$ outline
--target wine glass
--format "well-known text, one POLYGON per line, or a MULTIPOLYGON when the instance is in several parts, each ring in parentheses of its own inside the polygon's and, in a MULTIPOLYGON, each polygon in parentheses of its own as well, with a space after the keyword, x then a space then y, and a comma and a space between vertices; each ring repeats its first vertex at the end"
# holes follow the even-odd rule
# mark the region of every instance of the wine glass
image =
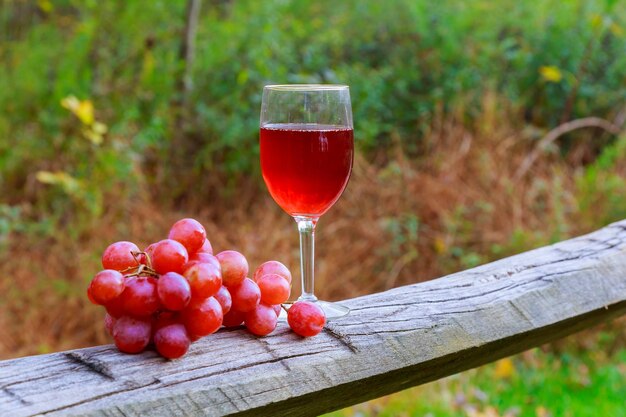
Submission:
POLYGON ((314 294, 314 232, 318 220, 340 197, 348 182, 353 164, 353 123, 349 87, 344 85, 270 85, 264 86, 260 119, 260 150, 262 174, 266 185, 275 202, 296 221, 300 235, 302 293, 299 299, 317 303, 326 313, 327 318, 335 318, 348 314, 349 309, 339 304, 320 301, 314 294))

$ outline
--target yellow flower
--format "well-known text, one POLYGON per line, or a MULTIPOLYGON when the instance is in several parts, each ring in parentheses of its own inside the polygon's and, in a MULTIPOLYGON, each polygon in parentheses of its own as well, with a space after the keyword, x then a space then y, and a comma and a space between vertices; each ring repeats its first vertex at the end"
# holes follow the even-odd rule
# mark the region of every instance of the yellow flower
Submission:
POLYGON ((561 81, 563 77, 563 75, 559 68, 555 66, 543 66, 539 68, 539 72, 543 79, 548 82, 552 82, 557 83, 561 81))
POLYGON ((602 15, 600 14, 594 14, 591 19, 591 25, 593 29, 600 29, 604 24, 604 19, 602 15))
POLYGON ((48 14, 54 10, 54 6, 50 0, 38 0, 38 6, 40 10, 47 14, 48 14))
POLYGON ((609 27, 609 29, 614 36, 619 37, 623 36, 624 34, 624 29, 615 23, 612 23, 609 27))
POLYGON ((59 186, 68 194, 72 195, 76 194, 79 190, 81 186, 81 182, 72 176, 68 173, 63 171, 52 172, 48 171, 38 171, 36 175, 36 179, 40 182, 44 184, 55 185, 59 186))
POLYGON ((89 125, 93 124, 94 120, 94 109, 93 104, 91 100, 80 100, 74 96, 69 96, 61 100, 61 105, 65 108, 71 111, 75 116, 79 118, 84 125, 89 125))
POLYGON ((515 369, 512 360, 509 358, 505 358, 496 362, 495 376, 499 379, 507 379, 511 377, 515 369))
POLYGON ((439 236, 435 238, 433 245, 436 253, 438 254, 442 254, 446 252, 447 250, 447 246, 445 240, 441 237, 439 236))
POLYGON ((101 145, 108 129, 105 124, 95 120, 94 107, 92 100, 80 100, 72 95, 61 99, 61 106, 67 109, 78 118, 83 125, 82 133, 84 137, 95 145, 101 145))

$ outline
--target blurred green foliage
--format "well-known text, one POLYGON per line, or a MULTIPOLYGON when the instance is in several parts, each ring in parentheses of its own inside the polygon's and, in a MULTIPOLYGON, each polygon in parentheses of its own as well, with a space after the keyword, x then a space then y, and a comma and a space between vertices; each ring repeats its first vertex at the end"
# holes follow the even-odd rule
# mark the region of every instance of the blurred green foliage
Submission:
MULTIPOLYGON (((419 155, 422 136, 438 114, 455 113, 472 125, 480 116, 478 101, 487 89, 499 93, 535 128, 550 128, 562 120, 591 115, 610 117, 625 98, 626 51, 626 9, 618 1, 478 1, 472 2, 395 0, 391 3, 372 0, 316 1, 204 1, 196 39, 193 85, 184 124, 175 123, 181 94, 176 86, 184 64, 178 56, 185 20, 185 2, 151 1, 42 0, 35 2, 4 0, 0 1, 0 188, 3 205, 23 205, 22 217, 38 220, 35 229, 49 233, 69 213, 81 214, 86 222, 102 214, 106 199, 126 202, 145 182, 159 186, 172 177, 194 176, 207 171, 233 185, 240 176, 258 173, 258 116, 262 86, 268 83, 346 83, 351 86, 358 144, 369 155, 381 155, 393 141, 399 142, 408 154, 419 155), (192 159, 186 172, 175 172, 172 159, 181 135, 192 159), (61 102, 72 96, 94 111, 91 122, 61 102)), ((471 265, 479 260, 471 258, 462 262, 471 265)))

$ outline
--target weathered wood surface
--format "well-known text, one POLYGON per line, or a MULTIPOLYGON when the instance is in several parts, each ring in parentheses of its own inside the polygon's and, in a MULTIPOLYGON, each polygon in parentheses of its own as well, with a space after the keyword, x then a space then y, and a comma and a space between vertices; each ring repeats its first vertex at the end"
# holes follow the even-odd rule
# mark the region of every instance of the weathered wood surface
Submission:
POLYGON ((0 416, 64 415, 119 416, 198 416, 237 413, 244 415, 312 415, 343 407, 462 371, 561 337, 626 312, 626 224, 624 220, 592 234, 529 252, 436 280, 348 300, 352 313, 347 317, 330 323, 325 331, 315 338, 301 339, 289 331, 283 322, 270 337, 256 338, 240 330, 222 331, 194 344, 187 356, 180 360, 169 362, 150 352, 135 356, 119 354, 111 345, 0 362, 0 416))

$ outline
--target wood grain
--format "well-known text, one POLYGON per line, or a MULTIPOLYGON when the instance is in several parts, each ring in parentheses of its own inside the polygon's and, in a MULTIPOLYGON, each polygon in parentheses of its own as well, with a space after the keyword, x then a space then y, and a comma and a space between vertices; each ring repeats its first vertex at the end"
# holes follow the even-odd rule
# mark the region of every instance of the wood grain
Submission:
POLYGON ((150 351, 136 356, 120 354, 110 345, 0 362, 0 416, 69 415, 102 416, 215 416, 229 414, 252 415, 315 415, 430 381, 510 355, 626 313, 626 220, 588 235, 525 253, 439 279, 344 301, 353 310, 349 316, 332 322, 316 338, 300 339, 281 323, 273 335, 257 338, 241 330, 221 331, 194 344, 188 354, 180 360, 166 361, 150 351))

